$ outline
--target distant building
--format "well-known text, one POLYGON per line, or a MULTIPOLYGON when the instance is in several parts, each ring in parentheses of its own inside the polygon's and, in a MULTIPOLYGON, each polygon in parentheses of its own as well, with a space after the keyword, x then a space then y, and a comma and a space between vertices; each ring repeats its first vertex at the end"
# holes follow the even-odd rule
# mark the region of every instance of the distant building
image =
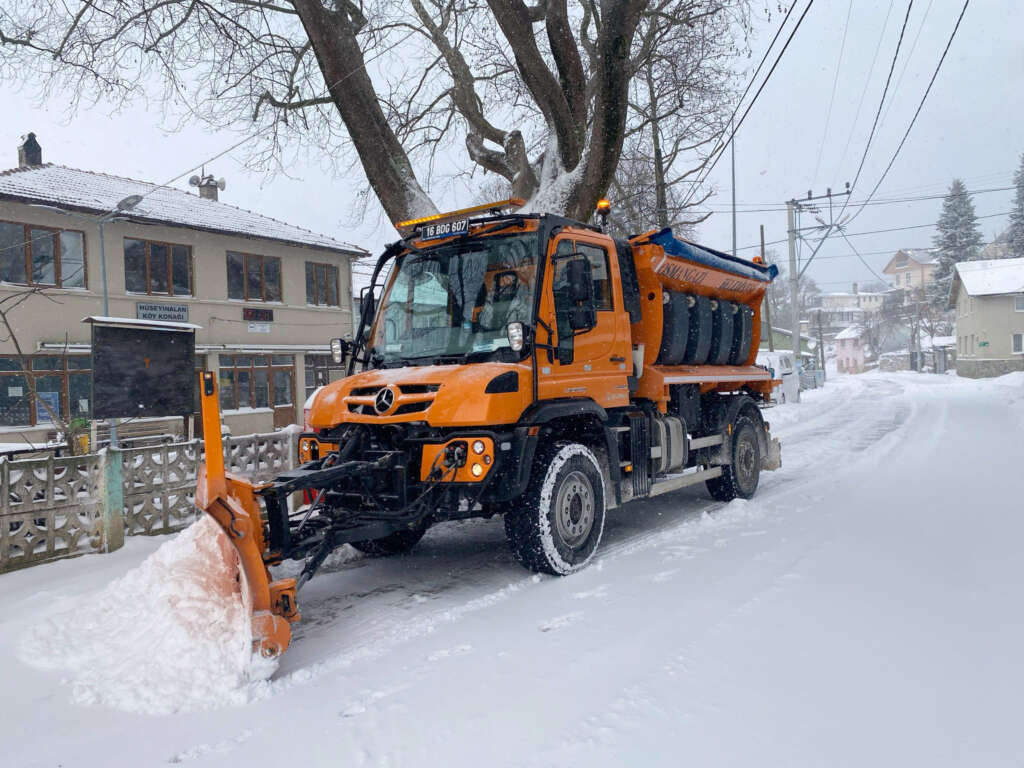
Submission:
MULTIPOLYGON (((789 330, 772 326, 772 340, 775 350, 792 350, 792 334, 789 330)), ((808 335, 800 333, 801 357, 815 356, 817 349, 817 343, 815 339, 808 335)), ((761 330, 760 351, 769 351, 767 323, 762 322, 761 330)))
POLYGON ((866 350, 863 338, 865 329, 858 325, 853 325, 839 332, 835 338, 835 351, 837 363, 837 368, 840 373, 861 373, 865 370, 866 350))
POLYGON ((938 265, 937 249, 904 249, 898 251, 882 271, 890 278, 892 287, 902 289, 908 292, 926 288, 934 279, 934 273, 938 265))
MULTIPOLYGON (((86 316, 101 315, 104 277, 109 298, 109 315, 140 319, 185 321, 197 324, 195 368, 217 372, 226 425, 237 434, 269 431, 302 420, 302 405, 310 386, 330 368, 329 339, 352 332, 351 261, 367 253, 358 247, 217 200, 221 186, 211 177, 197 178, 199 194, 106 174, 43 163, 39 144, 31 133, 19 148, 19 167, 0 172, 0 300, 39 289, 12 313, 22 352, 31 358, 39 397, 33 403, 11 338, 0 339, 0 429, 39 443, 54 429, 46 405, 66 419, 92 417, 90 329, 80 321, 86 316)), ((182 419, 153 423, 138 419, 122 431, 182 432, 182 419)))
POLYGON ((822 309, 860 309, 869 312, 880 311, 883 307, 886 292, 859 292, 857 283, 853 283, 851 292, 822 293, 820 297, 822 309))
POLYGON ((958 375, 973 378, 991 377, 1018 370, 1024 370, 1024 258, 961 262, 956 265, 948 305, 956 309, 957 366, 958 375))

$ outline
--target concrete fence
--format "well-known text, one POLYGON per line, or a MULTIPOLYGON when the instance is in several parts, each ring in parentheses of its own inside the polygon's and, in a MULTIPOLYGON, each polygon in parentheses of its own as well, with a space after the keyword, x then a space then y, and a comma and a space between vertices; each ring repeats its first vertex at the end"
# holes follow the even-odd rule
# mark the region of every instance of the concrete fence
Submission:
MULTIPOLYGON (((10 461, 0 459, 0 573, 78 554, 113 551, 123 546, 125 535, 154 535, 174 532, 188 526, 198 515, 193 503, 198 466, 204 457, 201 440, 143 448, 107 449, 99 453, 81 456, 10 461)), ((274 433, 225 438, 225 463, 230 471, 265 480, 296 465, 296 432, 288 429, 274 433)))

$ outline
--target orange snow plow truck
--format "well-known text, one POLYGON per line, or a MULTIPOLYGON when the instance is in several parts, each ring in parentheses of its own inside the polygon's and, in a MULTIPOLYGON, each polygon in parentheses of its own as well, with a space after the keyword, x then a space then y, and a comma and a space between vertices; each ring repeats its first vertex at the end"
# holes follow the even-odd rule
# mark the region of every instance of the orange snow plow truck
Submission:
POLYGON ((774 383, 768 370, 756 366, 762 297, 778 270, 677 239, 668 229, 617 239, 597 227, 555 215, 516 213, 521 200, 508 201, 398 224, 405 237, 387 248, 375 266, 353 340, 332 339, 332 354, 349 374, 317 392, 299 446, 300 466, 265 484, 224 473, 216 381, 211 373, 200 373, 207 462, 200 474, 195 503, 217 521, 237 549, 252 603, 254 650, 269 658, 284 652, 299 614, 295 594, 335 548, 347 543, 371 555, 406 553, 437 522, 501 515, 513 555, 530 570, 563 576, 585 566, 598 548, 608 508, 701 483, 716 500, 752 497, 762 471, 780 467, 780 448, 761 415, 774 383), (269 568, 286 560, 305 561, 298 578, 274 579, 269 568))

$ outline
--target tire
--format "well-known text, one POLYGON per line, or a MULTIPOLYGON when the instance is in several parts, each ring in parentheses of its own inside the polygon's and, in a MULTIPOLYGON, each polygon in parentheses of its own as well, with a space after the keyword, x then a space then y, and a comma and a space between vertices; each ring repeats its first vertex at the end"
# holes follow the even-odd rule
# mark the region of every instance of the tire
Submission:
POLYGON ((371 556, 379 557, 400 555, 408 553, 422 538, 426 531, 426 527, 414 529, 397 531, 384 537, 377 539, 351 542, 351 546, 359 551, 371 556))
POLYGON ((729 362, 733 365, 745 365, 749 356, 752 338, 752 327, 753 311, 747 306, 739 303, 737 312, 734 318, 734 331, 733 342, 729 362))
POLYGON ((592 451, 582 444, 559 442, 540 451, 534 461, 530 481, 521 502, 505 515, 505 530, 512 551, 517 560, 530 570, 553 575, 567 575, 583 568, 593 556, 600 542, 605 521, 605 485, 599 463, 592 451))
POLYGON ((752 498, 758 486, 761 462, 760 447, 757 426, 751 417, 741 414, 734 421, 731 445, 731 465, 722 466, 722 473, 720 477, 706 481, 707 488, 712 497, 717 500, 727 502, 737 498, 748 499, 752 498))
POLYGON ((657 363, 663 365, 677 365, 682 362, 688 340, 690 311, 686 295, 676 292, 664 292, 662 338, 657 363))
POLYGON ((706 363, 711 344, 712 320, 711 302, 709 298, 702 296, 693 296, 694 303, 690 310, 688 342, 683 360, 684 363, 697 365, 706 363))
POLYGON ((712 331, 708 363, 715 365, 724 365, 728 363, 733 343, 734 329, 734 318, 735 306, 732 302, 719 299, 712 301, 712 331))

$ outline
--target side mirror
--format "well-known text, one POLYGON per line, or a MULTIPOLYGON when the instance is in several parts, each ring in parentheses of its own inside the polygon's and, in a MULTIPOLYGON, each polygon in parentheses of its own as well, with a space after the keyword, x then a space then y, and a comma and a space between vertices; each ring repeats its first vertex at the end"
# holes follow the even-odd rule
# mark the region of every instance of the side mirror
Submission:
POLYGON ((367 324, 371 324, 376 313, 377 306, 377 302, 371 286, 366 286, 360 291, 359 300, 359 316, 361 321, 365 320, 367 324))
POLYGON ((574 304, 591 304, 594 298, 592 273, 590 261, 586 257, 578 256, 568 262, 566 266, 567 271, 566 275, 570 301, 574 304))

